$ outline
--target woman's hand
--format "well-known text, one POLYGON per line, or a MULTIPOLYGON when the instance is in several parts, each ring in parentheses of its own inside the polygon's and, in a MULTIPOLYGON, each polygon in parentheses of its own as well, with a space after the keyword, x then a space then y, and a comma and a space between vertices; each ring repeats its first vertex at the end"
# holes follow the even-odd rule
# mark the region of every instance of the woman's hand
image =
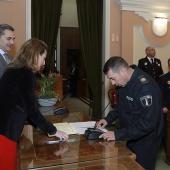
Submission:
POLYGON ((65 133, 65 132, 58 130, 57 131, 55 135, 57 137, 61 140, 65 140, 64 141, 68 140, 68 134, 65 133))

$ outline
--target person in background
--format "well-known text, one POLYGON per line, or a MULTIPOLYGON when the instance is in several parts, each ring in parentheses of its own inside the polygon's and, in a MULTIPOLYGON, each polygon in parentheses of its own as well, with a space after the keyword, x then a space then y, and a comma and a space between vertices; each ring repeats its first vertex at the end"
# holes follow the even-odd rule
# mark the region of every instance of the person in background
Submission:
POLYGON ((79 76, 79 70, 77 66, 76 68, 76 63, 74 62, 73 61, 72 66, 70 70, 69 79, 69 83, 71 95, 71 97, 77 97, 77 89, 78 81, 80 77, 79 76))
POLYGON ((142 70, 148 74, 158 82, 160 76, 163 75, 163 71, 162 67, 161 62, 159 59, 155 58, 156 52, 154 47, 150 46, 149 46, 145 49, 146 55, 146 57, 139 60, 138 63, 138 67, 142 70))
POLYGON ((8 63, 9 64, 13 59, 14 58, 6 53, 9 51, 10 51, 13 45, 15 38, 14 32, 14 28, 11 26, 7 24, 0 24, 0 78, 2 75, 4 70, 8 63))
POLYGON ((165 150, 166 153, 166 125, 167 113, 169 109, 170 111, 170 57, 168 60, 168 65, 169 71, 165 74, 161 76, 158 82, 159 85, 162 92, 162 97, 163 95, 162 101, 163 109, 165 124, 165 133, 163 139, 163 143, 165 150))
POLYGON ((35 125, 48 134, 53 135, 57 137, 61 140, 68 140, 68 135, 62 131, 56 129, 56 128, 52 123, 48 122, 40 112, 39 109, 35 92, 36 80, 34 73, 40 70, 41 66, 45 65, 45 60, 47 53, 47 45, 42 41, 34 38, 25 42, 20 49, 18 54, 16 58, 7 66, 0 80, 0 170, 17 170, 17 143, 20 138, 25 123, 27 119, 31 120, 35 125))
POLYGON ((155 170, 156 156, 160 147, 162 139, 163 133, 164 123, 162 111, 161 97, 161 92, 159 87, 157 83, 147 74, 134 65, 130 66, 127 63, 122 57, 114 56, 109 59, 105 64, 103 70, 107 77, 111 81, 112 85, 119 86, 118 93, 118 97, 117 106, 104 118, 100 120, 95 124, 97 129, 101 124, 102 128, 114 122, 118 117, 120 124, 121 128, 115 131, 109 131, 99 136, 99 138, 102 138, 108 141, 115 140, 123 140, 128 141, 126 145, 130 150, 136 154, 136 161, 147 170, 155 170))

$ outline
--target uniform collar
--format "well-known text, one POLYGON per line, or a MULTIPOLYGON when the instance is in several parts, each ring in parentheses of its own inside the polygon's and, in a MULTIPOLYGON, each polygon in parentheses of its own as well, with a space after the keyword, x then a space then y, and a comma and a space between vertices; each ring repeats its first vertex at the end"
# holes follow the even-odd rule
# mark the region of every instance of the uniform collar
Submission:
POLYGON ((134 71, 130 79, 127 83, 125 87, 133 89, 135 86, 137 79, 136 77, 138 73, 139 68, 135 65, 133 65, 129 66, 133 69, 134 69, 134 71))

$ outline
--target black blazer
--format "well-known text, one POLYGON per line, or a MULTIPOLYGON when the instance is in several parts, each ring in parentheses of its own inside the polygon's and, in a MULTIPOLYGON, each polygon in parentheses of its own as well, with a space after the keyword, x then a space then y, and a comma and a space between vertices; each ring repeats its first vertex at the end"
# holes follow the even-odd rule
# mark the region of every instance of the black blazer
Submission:
POLYGON ((147 57, 140 59, 138 63, 138 67, 142 70, 148 74, 152 77, 158 82, 159 77, 162 75, 163 75, 163 69, 162 71, 161 61, 159 59, 155 58, 154 59, 154 64, 151 64, 147 57))
POLYGON ((54 125, 52 123, 48 122, 40 112, 38 106, 37 99, 35 93, 36 81, 34 73, 29 69, 27 68, 21 68, 17 69, 11 69, 5 72, 0 79, 0 134, 1 134, 12 140, 17 141, 20 137, 26 120, 29 119, 31 122, 44 131, 50 134, 54 134, 56 133, 56 129, 54 125))
POLYGON ((79 76, 79 69, 77 67, 73 70, 72 68, 70 71, 70 81, 78 81, 80 77, 79 76))
POLYGON ((163 107, 167 107, 169 111, 170 109, 170 74, 169 72, 160 77, 159 82, 158 80, 159 84, 160 88, 161 88, 163 100, 163 107))

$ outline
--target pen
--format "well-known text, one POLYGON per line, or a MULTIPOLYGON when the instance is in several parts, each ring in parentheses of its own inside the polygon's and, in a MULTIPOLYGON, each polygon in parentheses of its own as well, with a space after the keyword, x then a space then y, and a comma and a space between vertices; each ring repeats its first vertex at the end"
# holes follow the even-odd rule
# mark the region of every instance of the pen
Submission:
POLYGON ((67 142, 76 142, 76 139, 70 139, 66 141, 62 140, 50 141, 46 141, 46 144, 55 144, 67 142))

